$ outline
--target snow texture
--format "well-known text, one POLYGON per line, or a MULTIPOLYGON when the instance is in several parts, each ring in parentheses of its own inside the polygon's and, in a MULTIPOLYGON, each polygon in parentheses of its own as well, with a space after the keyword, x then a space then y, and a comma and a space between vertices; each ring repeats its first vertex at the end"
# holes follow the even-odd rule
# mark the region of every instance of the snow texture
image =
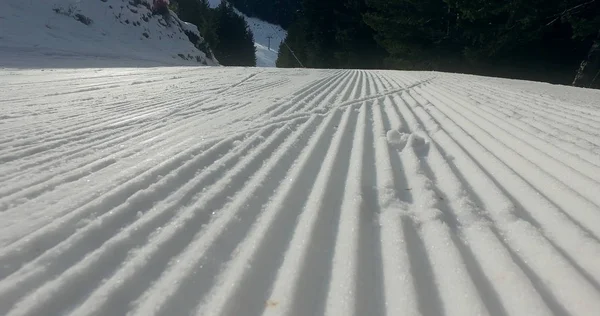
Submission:
POLYGON ((172 67, 166 68, 0 69, 0 315, 429 315, 599 315, 600 295, 600 92, 538 83, 429 72, 234 68, 214 67, 172 67))
POLYGON ((186 31, 203 40, 195 26, 180 20, 171 12, 168 18, 152 13, 152 0, 1 0, 0 5, 0 67, 67 67, 114 66, 201 65, 218 65, 215 59, 207 58, 206 54, 195 47, 186 34, 186 31), (31 57, 24 62, 23 56, 31 57))

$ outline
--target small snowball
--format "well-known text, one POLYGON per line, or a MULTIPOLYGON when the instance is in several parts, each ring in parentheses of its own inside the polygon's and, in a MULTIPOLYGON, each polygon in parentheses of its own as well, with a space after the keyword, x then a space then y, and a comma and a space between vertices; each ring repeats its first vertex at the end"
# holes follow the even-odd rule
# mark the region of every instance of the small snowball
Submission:
POLYGON ((388 143, 397 143, 401 141, 402 137, 401 133, 399 131, 395 130, 391 130, 386 133, 386 136, 388 143))
POLYGON ((399 150, 402 150, 405 146, 408 140, 410 134, 402 133, 397 130, 391 130, 386 133, 386 137, 388 144, 392 145, 394 147, 399 150))

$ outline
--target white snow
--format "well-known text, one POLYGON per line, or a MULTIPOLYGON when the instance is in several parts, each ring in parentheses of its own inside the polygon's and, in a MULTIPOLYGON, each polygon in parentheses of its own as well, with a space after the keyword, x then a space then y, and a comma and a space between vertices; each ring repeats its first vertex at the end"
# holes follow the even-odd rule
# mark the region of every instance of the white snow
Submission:
MULTIPOLYGON (((282 42, 287 36, 287 31, 277 25, 253 17, 249 17, 237 10, 236 13, 244 18, 253 34, 255 43, 257 67, 275 67, 278 56, 279 48, 282 42)), ((218 6, 221 2, 221 0, 210 0, 209 5, 214 8, 218 6)))
MULTIPOLYGON (((597 315, 600 303, 600 92, 539 83, 432 72, 234 68, 215 67, 159 67, 151 68, 28 69, 0 68, 0 315, 546 315, 597 315)), ((97 61, 96 57, 78 56, 78 64, 97 61)), ((29 56, 13 56, 21 65, 31 61, 29 56)))
MULTIPOLYGON (((0 70, 0 315, 578 315, 597 315, 600 303, 600 91, 530 82, 444 73, 424 72, 188 67, 200 63, 218 64, 194 47, 183 31, 199 35, 197 28, 174 17, 170 26, 143 6, 124 0, 3 0, 0 4, 0 70), (93 20, 87 26, 76 18, 93 20)), ((283 29, 245 16, 255 36, 258 66, 274 66, 278 52, 267 49, 269 35, 274 50, 285 37, 283 29)))
POLYGON ((287 32, 279 26, 261 20, 256 18, 251 18, 239 13, 245 18, 254 36, 255 45, 256 49, 257 67, 275 67, 278 56, 278 52, 282 42, 287 37, 287 32))
POLYGON ((180 20, 173 13, 168 21, 159 15, 153 15, 150 11, 152 0, 141 0, 139 4, 132 0, 43 0, 1 0, 0 5, 0 66, 31 67, 115 66, 130 65, 142 66, 169 65, 191 65, 195 64, 218 65, 217 61, 206 57, 206 54, 197 49, 184 32, 186 30, 201 38, 196 27, 180 20), (89 26, 77 20, 90 20, 89 26), (23 56, 29 57, 24 61, 23 56))

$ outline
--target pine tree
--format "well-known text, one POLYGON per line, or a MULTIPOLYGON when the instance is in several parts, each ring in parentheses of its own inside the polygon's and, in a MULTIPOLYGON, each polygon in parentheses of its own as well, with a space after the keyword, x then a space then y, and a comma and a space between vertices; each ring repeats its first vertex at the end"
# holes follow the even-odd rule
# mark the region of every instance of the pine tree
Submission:
POLYGON ((207 0, 176 0, 177 6, 177 13, 181 19, 196 25, 199 29, 201 34, 212 49, 212 51, 217 59, 222 65, 241 66, 256 66, 256 60, 253 36, 245 20, 236 13, 231 5, 224 1, 215 9, 211 9, 207 0))
MULTIPOLYGON (((314 0, 303 0, 302 5, 302 11, 289 30, 286 42, 307 67, 320 68, 378 68, 383 66, 383 60, 386 53, 374 39, 374 31, 363 21, 362 14, 366 7, 365 0, 332 0, 328 1, 314 0)), ((297 67, 298 63, 288 51, 286 47, 282 47, 277 65, 281 67, 297 67)))
POLYGON ((208 3, 208 0, 172 0, 172 3, 175 4, 176 12, 181 19, 197 26, 202 36, 209 45, 210 47, 214 47, 218 44, 218 40, 213 19, 214 14, 208 3))
POLYGON ((280 43, 278 58, 276 62, 276 66, 282 68, 298 68, 303 67, 307 59, 306 55, 308 43, 305 33, 307 26, 305 25, 306 19, 299 19, 289 27, 287 36, 281 44, 280 43), (298 63, 297 57, 300 61, 298 63))
POLYGON ((403 69, 421 69, 454 71, 565 83, 571 83, 574 70, 586 57, 600 26, 600 0, 516 0, 512 1, 496 0, 369 0, 369 10, 364 14, 366 22, 375 30, 377 40, 390 54, 388 66, 403 69))
POLYGON ((403 0, 373 0, 368 2, 370 10, 364 14, 365 20, 376 32, 376 37, 379 43, 389 52, 391 61, 389 65, 406 69, 439 69, 445 67, 452 54, 454 15, 444 0, 423 0, 419 1, 403 0))
POLYGON ((214 53, 221 64, 231 66, 256 66, 256 59, 253 35, 244 19, 236 14, 232 6, 228 3, 224 1, 215 9, 216 34, 219 40, 218 44, 213 49, 214 53))
POLYGON ((362 15, 367 9, 366 0, 347 0, 344 5, 336 10, 336 49, 335 56, 338 66, 346 68, 382 68, 384 65, 383 61, 386 55, 385 50, 374 40, 374 32, 364 21, 362 15))

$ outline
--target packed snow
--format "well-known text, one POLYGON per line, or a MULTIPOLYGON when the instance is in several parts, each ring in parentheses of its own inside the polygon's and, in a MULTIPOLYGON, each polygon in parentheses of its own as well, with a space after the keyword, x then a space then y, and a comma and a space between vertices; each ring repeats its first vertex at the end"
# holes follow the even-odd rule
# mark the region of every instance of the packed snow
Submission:
POLYGON ((196 26, 182 21, 172 12, 166 17, 152 13, 152 0, 97 0, 91 1, 69 0, 1 0, 0 5, 0 67, 46 67, 50 66, 59 67, 121 66, 134 64, 138 66, 177 65, 218 65, 217 61, 195 47, 186 34, 186 31, 203 40, 196 26))
POLYGON ((188 67, 0 70, 0 315, 478 315, 599 315, 600 295, 600 92, 538 83, 429 72, 188 67))

